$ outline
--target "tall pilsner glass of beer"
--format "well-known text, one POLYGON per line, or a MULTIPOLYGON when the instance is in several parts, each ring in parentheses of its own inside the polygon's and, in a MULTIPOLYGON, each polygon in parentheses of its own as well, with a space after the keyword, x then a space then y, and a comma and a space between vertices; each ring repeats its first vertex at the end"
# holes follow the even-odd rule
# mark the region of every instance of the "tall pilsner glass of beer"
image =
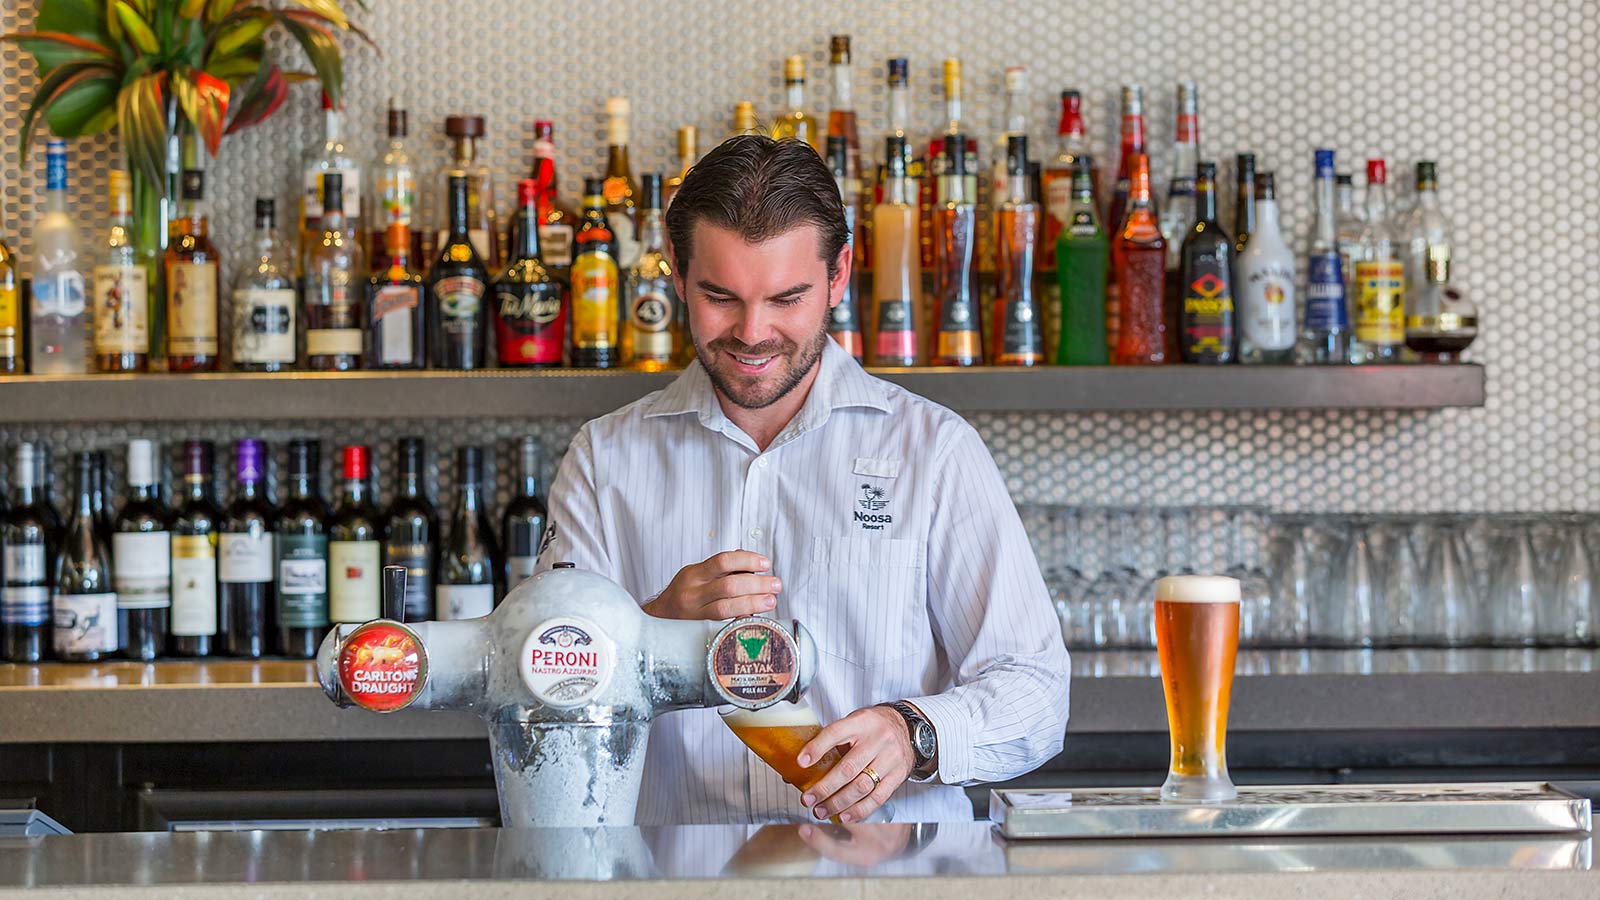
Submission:
POLYGON ((1228 773, 1225 757, 1225 737, 1239 628, 1241 590, 1239 580, 1230 577, 1190 575, 1160 578, 1156 586, 1155 618, 1157 645, 1169 722, 1171 754, 1169 773, 1159 793, 1164 802, 1215 803, 1236 799, 1237 793, 1228 773))

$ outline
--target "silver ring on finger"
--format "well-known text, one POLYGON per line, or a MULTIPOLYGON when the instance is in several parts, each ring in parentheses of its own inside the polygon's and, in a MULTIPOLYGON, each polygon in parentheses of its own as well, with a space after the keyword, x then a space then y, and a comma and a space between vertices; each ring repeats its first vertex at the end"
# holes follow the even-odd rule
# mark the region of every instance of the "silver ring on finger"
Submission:
POLYGON ((882 778, 870 765, 863 768, 862 773, 868 776, 872 782, 875 790, 881 784, 882 778))

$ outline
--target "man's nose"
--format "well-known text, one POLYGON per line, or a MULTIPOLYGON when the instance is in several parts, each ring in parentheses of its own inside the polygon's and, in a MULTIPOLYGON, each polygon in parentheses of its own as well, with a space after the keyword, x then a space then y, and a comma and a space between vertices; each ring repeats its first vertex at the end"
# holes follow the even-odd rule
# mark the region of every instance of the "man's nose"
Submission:
POLYGON ((746 346, 756 346, 769 339, 772 331, 770 317, 759 307, 744 306, 733 330, 733 337, 746 346))

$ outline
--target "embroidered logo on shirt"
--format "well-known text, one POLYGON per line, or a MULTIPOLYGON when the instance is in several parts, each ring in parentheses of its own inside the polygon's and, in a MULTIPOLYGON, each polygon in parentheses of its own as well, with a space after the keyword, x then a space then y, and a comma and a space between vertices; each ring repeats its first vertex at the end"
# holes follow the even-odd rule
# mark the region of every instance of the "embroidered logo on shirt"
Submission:
POLYGON ((884 487, 863 483, 861 487, 861 497, 856 501, 861 508, 854 512, 854 520, 863 530, 880 531, 887 525, 894 522, 892 515, 880 512, 888 506, 890 500, 884 487))

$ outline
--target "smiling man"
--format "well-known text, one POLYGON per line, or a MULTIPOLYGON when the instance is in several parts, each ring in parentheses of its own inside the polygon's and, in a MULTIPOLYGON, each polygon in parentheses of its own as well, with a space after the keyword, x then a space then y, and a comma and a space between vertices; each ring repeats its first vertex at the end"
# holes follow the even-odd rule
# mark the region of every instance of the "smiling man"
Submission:
POLYGON ((1016 777, 1049 760, 1061 748, 1068 711, 1068 658, 1038 565, 997 468, 973 427, 952 412, 866 373, 826 334, 826 321, 850 277, 851 253, 843 210, 831 173, 806 143, 743 135, 726 141, 691 169, 667 214, 678 293, 687 306, 698 360, 667 388, 584 426, 573 441, 550 492, 551 522, 539 569, 564 560, 613 578, 660 618, 721 619, 754 614, 800 619, 811 629, 824 656, 808 699, 828 726, 800 753, 805 766, 836 746, 843 760, 803 797, 742 746, 711 709, 670 713, 652 725, 638 815, 639 824, 748 821, 808 815, 860 822, 893 796, 896 819, 908 821, 971 819, 972 809, 959 785, 1016 777))

